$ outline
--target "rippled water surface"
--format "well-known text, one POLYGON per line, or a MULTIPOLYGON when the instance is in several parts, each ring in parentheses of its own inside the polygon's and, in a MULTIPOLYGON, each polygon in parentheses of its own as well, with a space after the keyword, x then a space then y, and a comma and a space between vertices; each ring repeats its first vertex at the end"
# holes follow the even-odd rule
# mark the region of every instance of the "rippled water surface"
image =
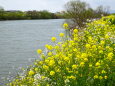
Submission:
POLYGON ((45 44, 50 44, 50 38, 53 36, 57 37, 57 39, 59 39, 58 35, 59 33, 65 31, 62 29, 62 25, 64 21, 63 19, 55 19, 51 20, 24 20, 6 21, 0 21, 0 86, 5 86, 2 84, 6 83, 6 77, 7 79, 9 78, 16 75, 18 71, 19 71, 21 67, 28 67, 26 66, 32 64, 32 61, 38 58, 36 51, 36 49, 40 48, 43 49, 45 44))

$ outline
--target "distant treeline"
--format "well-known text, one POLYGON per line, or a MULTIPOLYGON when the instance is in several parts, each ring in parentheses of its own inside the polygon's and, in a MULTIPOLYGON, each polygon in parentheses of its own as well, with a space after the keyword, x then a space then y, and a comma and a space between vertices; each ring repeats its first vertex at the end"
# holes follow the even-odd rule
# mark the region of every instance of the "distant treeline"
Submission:
POLYGON ((113 15, 115 15, 115 13, 110 13, 113 15))
POLYGON ((11 10, 13 11, 8 11, 0 10, 0 20, 16 20, 29 19, 57 19, 64 18, 63 13, 58 12, 56 13, 52 13, 45 10, 43 11, 35 11, 37 10, 30 11, 21 12, 23 11, 17 11, 11 10))

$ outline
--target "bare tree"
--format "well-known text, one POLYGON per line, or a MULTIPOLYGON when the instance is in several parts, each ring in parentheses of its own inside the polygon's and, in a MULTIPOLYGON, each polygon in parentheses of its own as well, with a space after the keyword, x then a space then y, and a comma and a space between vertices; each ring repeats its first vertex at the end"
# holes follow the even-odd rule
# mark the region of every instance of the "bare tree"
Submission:
POLYGON ((109 10, 110 8, 109 7, 105 7, 101 5, 97 7, 95 11, 96 17, 98 17, 105 16, 109 14, 109 10))
POLYGON ((0 7, 0 11, 4 11, 4 9, 1 5, 0 7))
POLYGON ((97 10, 92 9, 89 4, 88 4, 85 2, 83 2, 79 0, 71 0, 73 1, 69 1, 69 2, 65 4, 65 10, 66 16, 69 20, 69 21, 71 24, 70 28, 72 28, 72 29, 76 27, 76 26, 80 28, 84 27, 87 21, 87 19, 91 19, 91 20, 95 18, 100 18, 102 16, 108 15, 109 9, 109 7, 98 6, 96 9, 97 10))
POLYGON ((91 13, 92 15, 93 11, 90 7, 89 4, 85 3, 87 2, 82 2, 79 0, 71 0, 73 1, 69 1, 66 5, 65 3, 66 14, 67 18, 69 18, 74 22, 73 26, 74 25, 73 27, 78 26, 79 27, 83 27, 84 26, 87 19, 91 18, 91 13))

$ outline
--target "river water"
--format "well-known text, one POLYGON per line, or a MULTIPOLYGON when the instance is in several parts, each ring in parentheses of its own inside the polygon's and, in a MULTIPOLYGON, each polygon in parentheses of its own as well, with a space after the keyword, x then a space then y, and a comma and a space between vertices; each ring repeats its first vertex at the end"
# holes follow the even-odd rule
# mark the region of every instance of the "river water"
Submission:
MULTIPOLYGON (((0 21, 0 86, 5 86, 4 83, 6 83, 7 79, 8 79, 16 75, 19 70, 23 67, 25 68, 29 65, 33 63, 31 62, 39 58, 36 52, 37 49, 39 48, 44 49, 44 45, 47 44, 51 44, 51 42, 50 40, 52 36, 58 37, 56 38, 59 39, 59 33, 64 31, 62 27, 62 25, 64 21, 63 19, 52 19, 50 20, 22 20, 4 21, 0 21)), ((57 40, 59 41, 61 40, 57 40)))

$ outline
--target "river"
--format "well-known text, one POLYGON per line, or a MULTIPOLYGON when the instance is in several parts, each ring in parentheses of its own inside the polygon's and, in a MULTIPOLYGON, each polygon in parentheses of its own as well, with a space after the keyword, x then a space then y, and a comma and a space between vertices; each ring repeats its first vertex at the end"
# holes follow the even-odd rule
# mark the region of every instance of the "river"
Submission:
POLYGON ((22 20, 4 21, 0 21, 0 86, 5 86, 4 83, 6 83, 9 78, 13 78, 21 69, 22 67, 26 68, 28 65, 32 64, 32 63, 35 59, 39 59, 39 57, 36 52, 37 49, 39 48, 44 49, 44 45, 47 44, 51 44, 51 42, 50 40, 52 36, 57 37, 58 41, 60 41, 59 38, 59 34, 60 32, 64 32, 64 28, 63 30, 62 25, 64 21, 63 19, 50 19, 48 20, 22 20))

